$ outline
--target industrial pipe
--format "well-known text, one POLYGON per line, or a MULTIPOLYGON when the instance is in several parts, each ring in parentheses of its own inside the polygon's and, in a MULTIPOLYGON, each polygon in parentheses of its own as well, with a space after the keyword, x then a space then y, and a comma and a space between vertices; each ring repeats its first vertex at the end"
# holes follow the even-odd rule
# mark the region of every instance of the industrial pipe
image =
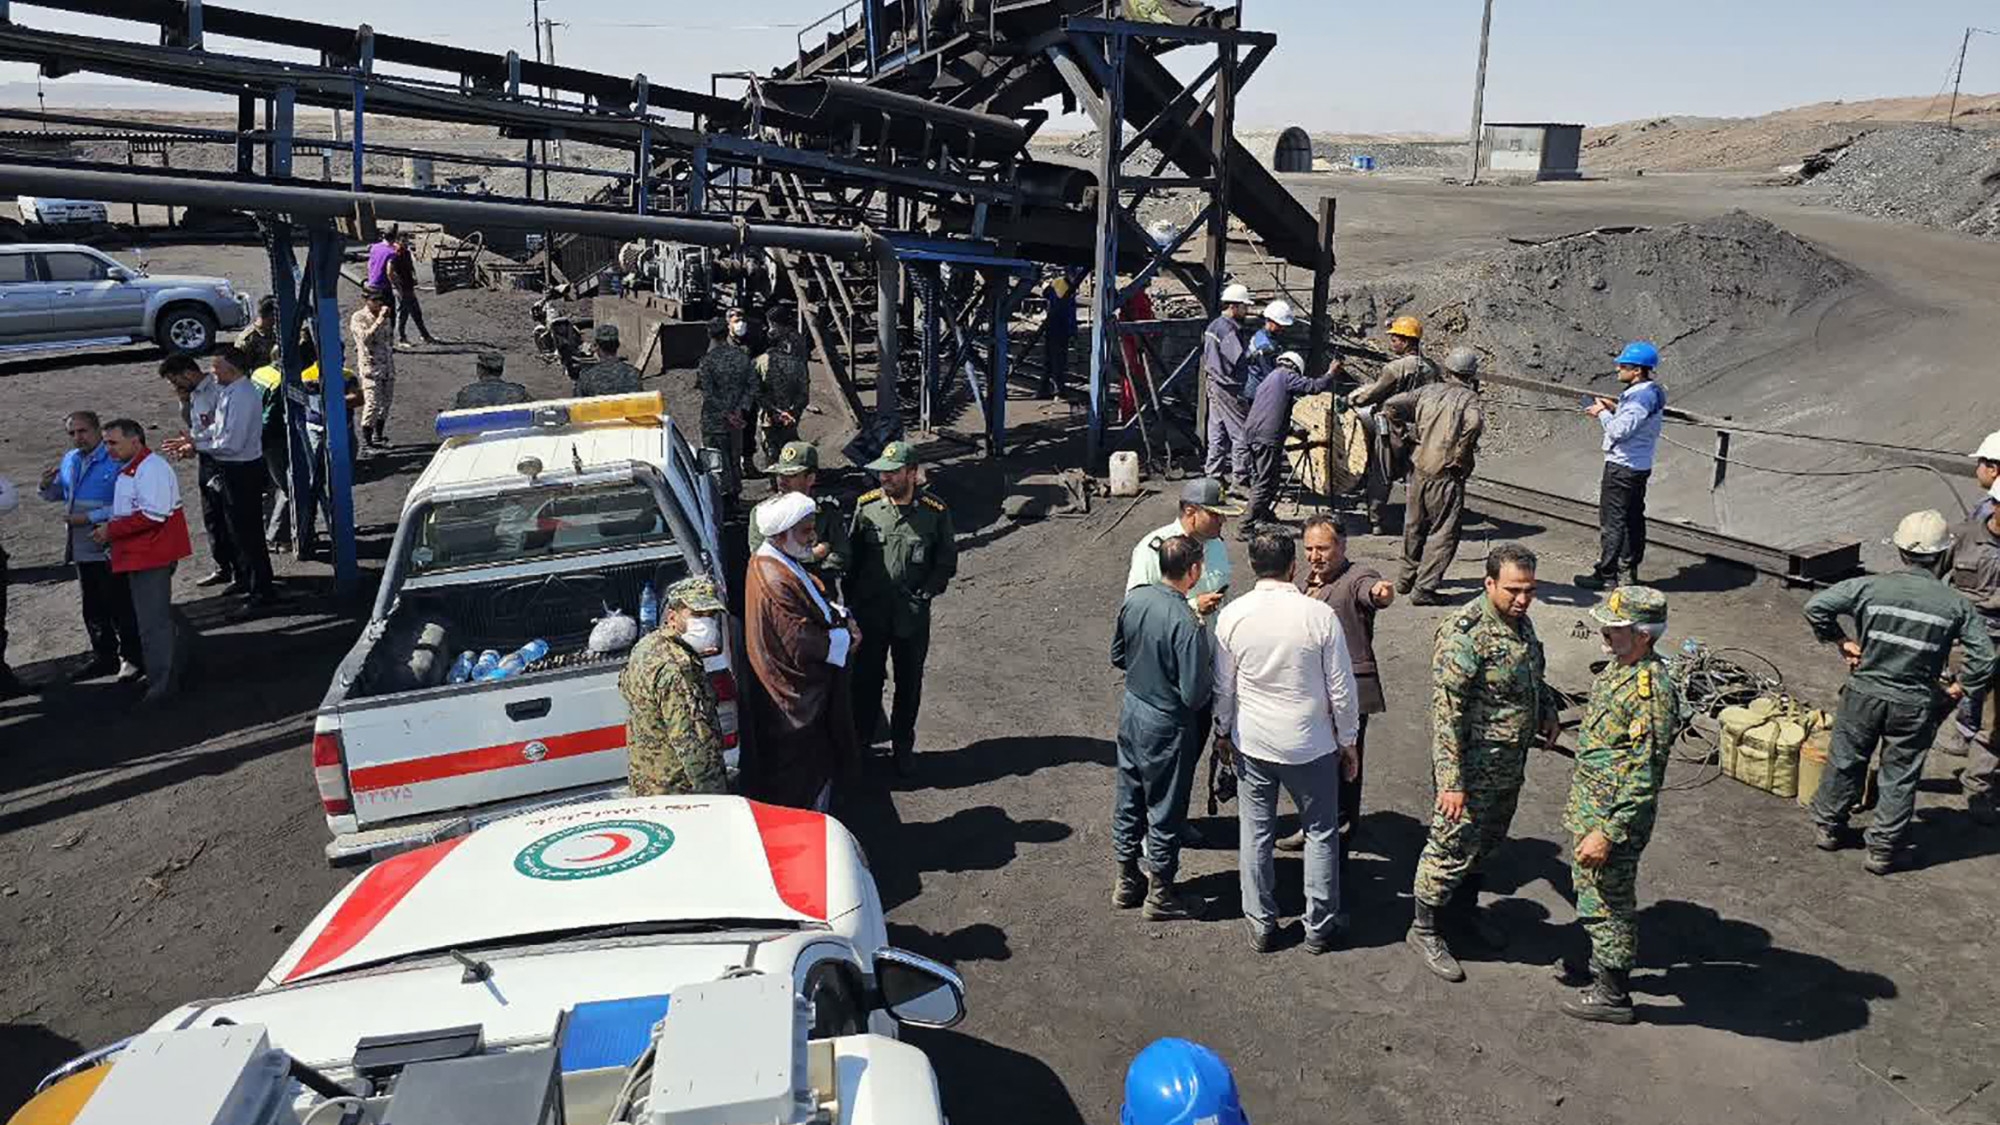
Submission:
POLYGON ((845 230, 752 223, 748 221, 576 209, 429 194, 370 193, 327 187, 259 183, 0 162, 0 197, 13 194, 83 198, 101 201, 286 214, 296 219, 340 219, 364 213, 398 221, 574 232, 618 239, 648 238, 727 250, 763 246, 847 258, 873 257, 878 265, 878 341, 877 424, 893 430, 897 416, 899 265, 893 241, 865 227, 845 230))

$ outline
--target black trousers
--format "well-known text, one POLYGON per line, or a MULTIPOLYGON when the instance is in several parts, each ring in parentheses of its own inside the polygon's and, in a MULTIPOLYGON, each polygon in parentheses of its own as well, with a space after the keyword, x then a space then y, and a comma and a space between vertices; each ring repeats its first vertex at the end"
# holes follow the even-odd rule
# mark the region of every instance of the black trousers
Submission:
POLYGON ((269 593, 273 587, 272 569, 264 538, 262 504, 269 472, 261 458, 257 461, 216 463, 220 486, 220 505, 233 553, 236 579, 249 585, 253 593, 269 593))
POLYGON ((0 682, 11 678, 5 656, 7 641, 7 623, 8 556, 4 549, 0 547, 0 682))
POLYGON ((1275 506, 1286 466, 1282 444, 1251 443, 1249 447, 1249 458, 1252 474, 1247 522, 1254 523, 1275 520, 1275 506))
POLYGON ((120 659, 143 668, 138 625, 126 575, 114 573, 108 561, 76 563, 82 615, 93 653, 100 660, 120 659))
POLYGON ((1642 562, 1646 544, 1646 494, 1650 471, 1635 470, 1606 461, 1601 479, 1599 512, 1600 522, 1600 556, 1595 568, 1598 575, 1609 577, 1622 568, 1629 572, 1642 562))
POLYGON ((426 324, 421 306, 414 289, 397 292, 395 303, 395 308, 398 339, 407 342, 407 329, 410 322, 414 321, 422 338, 426 341, 431 341, 431 335, 426 324))
POLYGON ((892 748, 899 752, 914 751, 916 726, 921 700, 924 667, 929 648, 929 622, 927 617, 911 636, 894 637, 886 624, 863 628, 863 635, 855 656, 853 679, 855 726, 864 750, 876 744, 876 723, 892 660, 894 696, 890 717, 892 748))
POLYGON ((217 571, 234 577, 240 574, 234 540, 227 517, 223 491, 221 463, 206 454, 198 454, 197 475, 203 525, 217 571))
POLYGON ((1068 364, 1071 348, 1072 333, 1044 332, 1044 357, 1045 369, 1040 392, 1045 397, 1052 397, 1064 391, 1068 378, 1068 364))

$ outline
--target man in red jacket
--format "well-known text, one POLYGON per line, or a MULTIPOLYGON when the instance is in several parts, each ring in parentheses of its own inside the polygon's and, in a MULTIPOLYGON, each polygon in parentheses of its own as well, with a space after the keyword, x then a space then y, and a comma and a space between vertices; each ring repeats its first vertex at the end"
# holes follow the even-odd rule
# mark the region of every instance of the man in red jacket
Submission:
POLYGON ((123 463, 115 482, 110 519, 92 532, 93 539, 110 547, 112 573, 126 575, 139 628, 142 658, 149 686, 141 703, 154 706, 170 698, 175 688, 176 631, 171 602, 171 582, 176 563, 192 553, 177 475, 165 459, 149 450, 143 426, 130 419, 117 419, 103 427, 103 438, 113 459, 123 463))

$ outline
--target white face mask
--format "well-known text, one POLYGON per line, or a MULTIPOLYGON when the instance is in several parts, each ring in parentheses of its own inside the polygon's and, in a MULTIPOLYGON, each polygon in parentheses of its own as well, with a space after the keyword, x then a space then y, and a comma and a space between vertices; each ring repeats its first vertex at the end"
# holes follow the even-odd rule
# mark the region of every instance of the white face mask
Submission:
POLYGON ((722 641, 719 622, 715 617, 703 615, 690 615, 680 635, 682 640, 698 652, 706 652, 720 650, 722 641))
POLYGON ((731 324, 731 332, 734 337, 741 337, 747 335, 748 326, 746 321, 736 321, 731 324))

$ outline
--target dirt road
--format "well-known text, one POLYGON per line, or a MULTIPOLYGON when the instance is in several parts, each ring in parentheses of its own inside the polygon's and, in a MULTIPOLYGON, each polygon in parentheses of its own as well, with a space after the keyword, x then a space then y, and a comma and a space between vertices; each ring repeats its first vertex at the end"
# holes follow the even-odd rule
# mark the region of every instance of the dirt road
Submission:
MULTIPOLYGON (((962 536, 962 577, 939 603, 916 777, 895 787, 874 776, 845 795, 841 811, 868 847, 897 942, 955 963, 968 977, 975 1015, 957 1031, 915 1036, 937 1061, 950 1116, 960 1123, 1113 1121, 1124 1062, 1155 1035, 1184 1035, 1214 1044, 1233 1061, 1257 1122, 1466 1121, 1999 1121, 1989 1015, 1999 998, 1987 958, 2000 886, 2000 836, 1972 831, 1941 757, 1920 808, 1924 867, 1886 880, 1862 874, 1857 856, 1814 853, 1797 806, 1723 781, 1668 793, 1642 885, 1641 1026, 1606 1030, 1565 1020, 1543 967, 1576 943, 1559 822, 1568 763, 1537 754, 1515 832, 1489 883, 1514 944, 1454 987, 1427 976, 1402 945, 1409 882, 1430 796, 1424 732, 1429 638, 1444 610, 1397 607, 1383 615, 1378 644, 1392 709, 1372 730, 1362 840, 1349 891, 1354 947, 1323 958, 1250 952, 1237 916, 1233 818, 1205 819, 1215 843, 1183 864, 1219 920, 1159 926, 1108 909, 1111 740, 1119 685, 1105 651, 1131 544, 1171 515, 1166 493, 1100 507, 1083 519, 1017 525, 999 515, 1007 481, 993 465, 961 460, 935 469, 962 536)), ((307 757, 308 714, 357 625, 325 595, 325 567, 288 568, 289 616, 232 624, 188 587, 179 591, 204 628, 205 679, 179 711, 142 720, 109 685, 60 688, 0 708, 0 1106, 68 1054, 133 1031, 187 997, 247 989, 344 877, 325 870, 307 757)), ((1748 646, 1775 659, 1798 690, 1828 701, 1838 667, 1805 637, 1797 595, 1721 569, 1661 556, 1657 580, 1675 595, 1674 636, 1748 646)), ((82 403, 166 422, 172 405, 142 353, 1 370, 0 472, 28 479, 60 448, 59 413, 82 403)), ((82 648, 56 530, 30 507, 0 525, 17 568, 11 658, 38 680, 82 648)), ((1543 552, 1550 585, 1536 614, 1559 686, 1584 687, 1598 642, 1571 635, 1589 599, 1563 584, 1591 548, 1571 530, 1474 521, 1448 590, 1467 597, 1486 542, 1523 537, 1543 552)), ((387 525, 423 452, 424 421, 470 373, 469 354, 405 355, 393 456, 357 492, 366 559, 380 560, 387 525)), ((545 394, 561 388, 520 350, 526 299, 470 293, 431 301, 432 326, 447 338, 507 343, 513 371, 545 394)), ((259 277, 254 252, 198 250, 178 264, 259 277)), ((1037 463, 1075 463, 1073 444, 1035 433, 1037 463)), ((1521 221, 1563 227, 1537 194, 1518 204, 1521 221)), ((1287 910, 1299 909, 1298 862, 1279 864, 1287 910)), ((1390 540, 1358 538, 1360 558, 1389 560, 1390 540)), ((1351 247, 1350 268, 1386 253, 1351 247)), ((1700 781, 1694 766, 1675 766, 1674 783, 1700 781)))

